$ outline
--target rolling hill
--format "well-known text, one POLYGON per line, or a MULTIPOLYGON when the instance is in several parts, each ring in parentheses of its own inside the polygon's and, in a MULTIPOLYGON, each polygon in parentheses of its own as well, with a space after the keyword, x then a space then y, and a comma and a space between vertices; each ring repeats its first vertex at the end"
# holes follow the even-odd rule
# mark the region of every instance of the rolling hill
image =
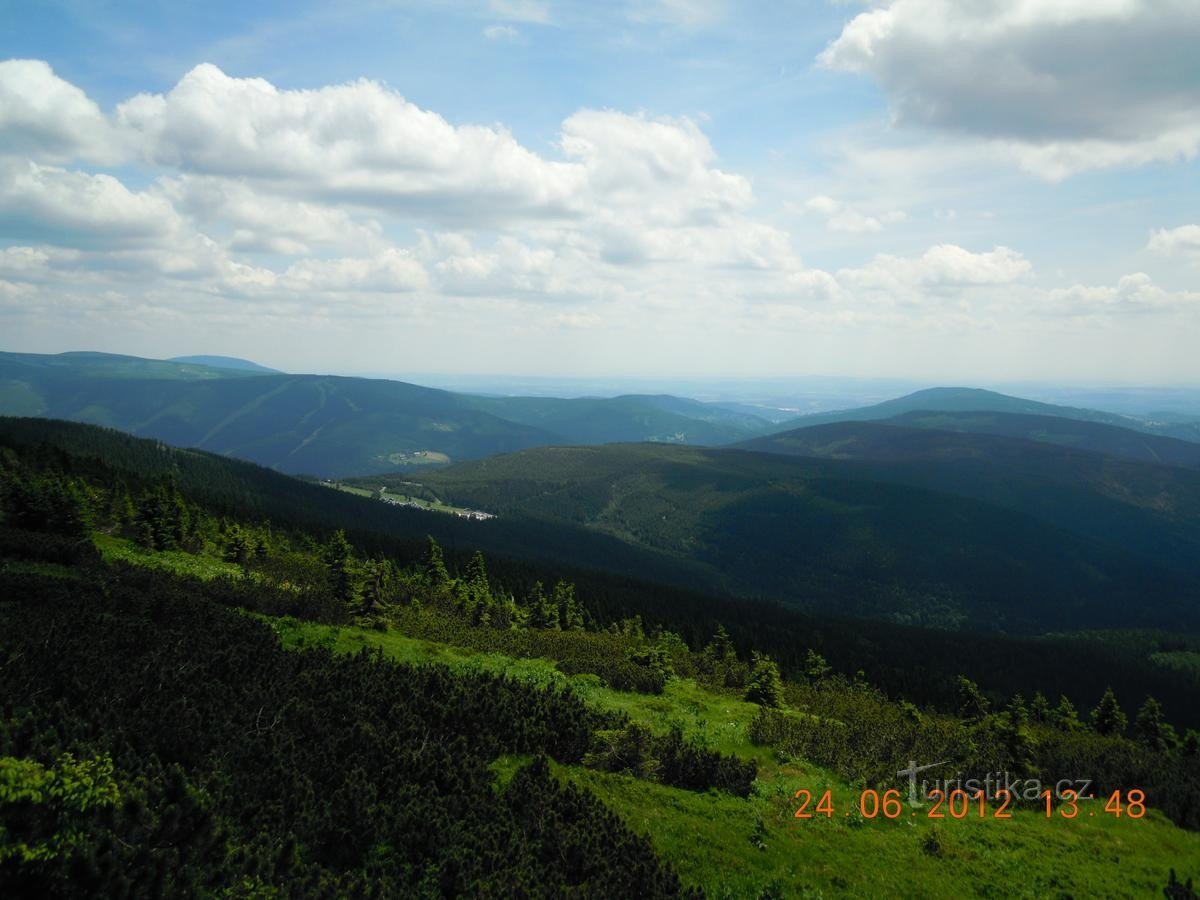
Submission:
POLYGON ((901 414, 884 421, 902 427, 1003 436, 1053 444, 1143 462, 1183 466, 1200 466, 1200 443, 1098 422, 1052 416, 997 412, 935 412, 919 411, 901 414))
POLYGON ((1084 408, 1054 405, 975 388, 945 387, 924 390, 870 406, 802 416, 780 424, 780 431, 844 421, 877 421, 917 412, 964 413, 999 413, 1060 418, 1113 426, 1200 443, 1200 424, 1176 419, 1160 421, 1084 408))
POLYGON ((1027 514, 1056 527, 1142 557, 1159 565, 1200 575, 1200 470, 1146 463, 1014 437, 904 427, 888 422, 844 422, 799 429, 747 442, 742 447, 760 452, 841 462, 854 467, 858 478, 947 492, 1027 514))
POLYGON ((388 380, 274 373, 216 357, 196 357, 189 361, 162 361, 95 353, 70 353, 57 355, 0 354, 0 414, 50 417, 99 424, 147 437, 245 459, 283 471, 333 477, 422 468, 535 446, 645 440, 692 444, 729 443, 771 430, 766 420, 690 400, 661 396, 626 396, 606 399, 508 398, 478 397, 388 380))
POLYGON ((267 374, 278 374, 279 370, 268 368, 252 361, 233 357, 214 355, 175 356, 167 361, 177 363, 202 365, 220 369, 267 374))
POLYGON ((1139 467, 1122 474, 1121 462, 1079 453, 1107 465, 1117 484, 1107 494, 1085 480, 1056 482, 1055 475, 971 464, 945 477, 943 463, 906 463, 790 457, 771 454, 642 444, 583 448, 539 448, 456 466, 421 477, 422 483, 450 500, 512 517, 596 533, 700 567, 723 593, 779 599, 809 608, 945 626, 1016 632, 1074 628, 1073 622, 1200 624, 1200 574, 1195 563, 1200 537, 1195 511, 1200 495, 1200 475, 1165 467, 1139 467), (1169 491, 1173 508, 1154 508, 1155 489, 1169 491), (1127 479, 1132 497, 1120 501, 1121 477, 1127 479), (1054 521, 1052 514, 1066 509, 1071 521, 1054 521))
POLYGON ((590 444, 639 441, 708 445, 733 443, 750 435, 768 432, 773 426, 766 420, 692 400, 665 395, 625 395, 612 398, 586 398, 568 399, 529 397, 477 398, 473 401, 477 407, 501 418, 554 433, 566 444, 590 444))

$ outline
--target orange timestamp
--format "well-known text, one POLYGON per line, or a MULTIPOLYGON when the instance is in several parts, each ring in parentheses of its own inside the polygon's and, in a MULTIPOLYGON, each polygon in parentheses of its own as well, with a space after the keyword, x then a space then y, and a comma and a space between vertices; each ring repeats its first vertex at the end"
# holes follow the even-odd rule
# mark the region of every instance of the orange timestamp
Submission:
MULTIPOLYGON (((982 789, 969 793, 961 788, 947 791, 933 789, 927 798, 933 805, 920 811, 909 809, 908 818, 921 816, 928 819, 1011 819, 1014 794, 1003 788, 990 797, 982 789)), ((860 794, 855 808, 864 819, 899 819, 906 816, 900 790, 885 790, 865 789, 860 794)), ((1146 795, 1140 788, 1126 791, 1116 790, 1108 797, 1101 814, 1116 818, 1142 819, 1146 813, 1146 795)), ((1045 818, 1075 819, 1082 814, 1078 803, 1082 799, 1074 790, 1065 790, 1056 796, 1051 790, 1045 790, 1040 794, 1045 818)), ((814 794, 806 789, 796 790, 795 799, 802 801, 793 816, 798 819, 833 818, 836 813, 831 790, 826 790, 813 804, 814 794)), ((1097 811, 1087 811, 1087 817, 1095 817, 1097 811)))

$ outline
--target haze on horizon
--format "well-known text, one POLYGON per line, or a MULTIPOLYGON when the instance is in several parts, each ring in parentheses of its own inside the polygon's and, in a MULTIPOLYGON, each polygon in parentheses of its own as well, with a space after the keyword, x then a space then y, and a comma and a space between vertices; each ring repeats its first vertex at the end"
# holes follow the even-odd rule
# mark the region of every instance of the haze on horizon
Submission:
POLYGON ((0 350, 39 352, 91 349, 154 357, 202 353, 234 355, 290 371, 480 373, 588 378, 845 376, 972 384, 1039 380, 1103 384, 1200 384, 1200 61, 1200 5, 1188 0, 1042 0, 1032 3, 920 0, 779 4, 681 0, 603 5, 535 0, 406 3, 208 4, 193 9, 134 2, 90 10, 71 3, 0 3, 0 350))

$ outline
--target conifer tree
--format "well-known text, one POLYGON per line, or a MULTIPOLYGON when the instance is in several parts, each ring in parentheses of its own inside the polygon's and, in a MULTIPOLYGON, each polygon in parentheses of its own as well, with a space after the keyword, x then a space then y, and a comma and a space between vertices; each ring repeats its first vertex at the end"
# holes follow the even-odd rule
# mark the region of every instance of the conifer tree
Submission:
POLYGON ((1099 734, 1111 736, 1119 735, 1124 732, 1128 722, 1127 717, 1121 708, 1110 685, 1106 690, 1099 703, 1091 712, 1091 719, 1094 730, 1099 734))
POLYGON ((1134 737, 1141 743, 1161 752, 1173 748, 1178 742, 1174 728, 1164 720, 1160 703, 1154 697, 1148 697, 1136 715, 1133 727, 1134 737))
POLYGON ((1074 705, 1066 695, 1061 695, 1058 704, 1051 714, 1050 722, 1059 730, 1069 732, 1081 730, 1084 726, 1078 715, 1077 711, 1074 705))
POLYGON ((825 680, 831 675, 833 671, 824 657, 810 647, 807 651, 805 659, 805 673, 809 680, 813 682, 819 682, 825 680))
POLYGON ((756 651, 752 656, 751 669, 745 699, 765 707, 778 708, 783 705, 783 686, 777 664, 767 656, 756 651))
POLYGON ((352 603, 355 598, 354 577, 351 556, 351 548, 342 529, 337 529, 322 550, 322 559, 328 575, 330 587, 335 598, 344 603, 352 603))
POLYGON ((978 720, 987 715, 989 704, 987 700, 976 683, 964 676, 957 676, 957 712, 960 717, 971 720, 978 720))
POLYGON ((1050 722, 1051 718, 1051 711, 1047 699, 1041 691, 1036 691, 1030 705, 1030 717, 1033 722, 1039 724, 1046 724, 1050 722))

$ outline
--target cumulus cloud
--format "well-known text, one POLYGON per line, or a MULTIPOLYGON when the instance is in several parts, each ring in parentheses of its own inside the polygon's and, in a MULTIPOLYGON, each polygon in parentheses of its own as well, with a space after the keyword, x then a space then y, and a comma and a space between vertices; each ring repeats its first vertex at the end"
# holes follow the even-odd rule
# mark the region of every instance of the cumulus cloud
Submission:
POLYGON ((583 173, 576 167, 545 160, 523 147, 504 129, 469 125, 455 127, 435 113, 423 110, 377 82, 363 81, 307 91, 280 90, 261 78, 232 78, 213 65, 203 64, 190 71, 165 95, 141 94, 117 106, 118 123, 135 135, 147 161, 191 173, 253 179, 297 195, 433 217, 471 216, 477 222, 491 216, 567 214, 583 173))
POLYGON ((77 87, 57 77, 50 66, 42 60, 0 60, 0 133, 4 136, 0 144, 0 155, 19 156, 51 163, 63 163, 78 160, 100 163, 112 163, 121 160, 123 153, 118 136, 98 106, 77 87))
POLYGON ((820 66, 870 76, 885 92, 898 122, 942 129, 999 143, 1025 167, 1048 178, 1059 178, 1084 169, 1194 157, 1200 146, 1200 68, 1194 48, 1200 43, 1200 4, 1187 0, 1043 0, 1036 2, 932 0, 890 0, 855 16, 818 58, 820 66))
POLYGON ((902 211, 892 210, 875 214, 869 214, 826 195, 818 195, 809 199, 803 206, 803 210, 826 217, 826 226, 830 231, 859 234, 880 232, 886 226, 905 221, 907 217, 902 211))
POLYGON ((411 292, 428 285, 428 277, 423 267, 407 249, 390 248, 372 257, 360 258, 341 258, 326 260, 304 260, 289 267, 280 279, 281 286, 290 291, 355 291, 384 293, 411 292))
POLYGON ((973 252, 953 244, 942 244, 931 247, 919 257, 911 258, 880 254, 861 268, 840 270, 838 280, 851 288, 872 292, 890 293, 898 297, 911 296, 915 290, 941 293, 982 286, 1007 285, 1025 278, 1032 272, 1032 264, 1019 252, 1002 246, 983 252, 973 252))
POLYGON ((129 191, 118 179, 106 174, 92 174, 29 162, 0 162, 0 235, 69 246, 125 246, 138 243, 157 243, 175 236, 181 227, 181 221, 168 201, 151 193, 129 191))
POLYGON ((1115 286, 1091 286, 1079 284, 1046 292, 1046 311, 1054 314, 1080 316, 1162 313, 1200 310, 1200 291, 1169 291, 1157 285, 1147 274, 1139 272, 1121 277, 1115 286))
POLYGON ((1152 234, 1147 246, 1150 251, 1166 256, 1181 256, 1200 263, 1200 225, 1194 224, 1188 224, 1172 229, 1159 229, 1152 234))
POLYGON ((382 225, 374 218, 354 217, 343 208, 283 197, 256 189, 243 180, 208 176, 183 175, 159 180, 158 190, 182 213, 212 229, 230 232, 229 243, 231 249, 249 252, 269 252, 290 255, 308 254, 315 248, 327 248, 363 252, 382 248, 382 225))

